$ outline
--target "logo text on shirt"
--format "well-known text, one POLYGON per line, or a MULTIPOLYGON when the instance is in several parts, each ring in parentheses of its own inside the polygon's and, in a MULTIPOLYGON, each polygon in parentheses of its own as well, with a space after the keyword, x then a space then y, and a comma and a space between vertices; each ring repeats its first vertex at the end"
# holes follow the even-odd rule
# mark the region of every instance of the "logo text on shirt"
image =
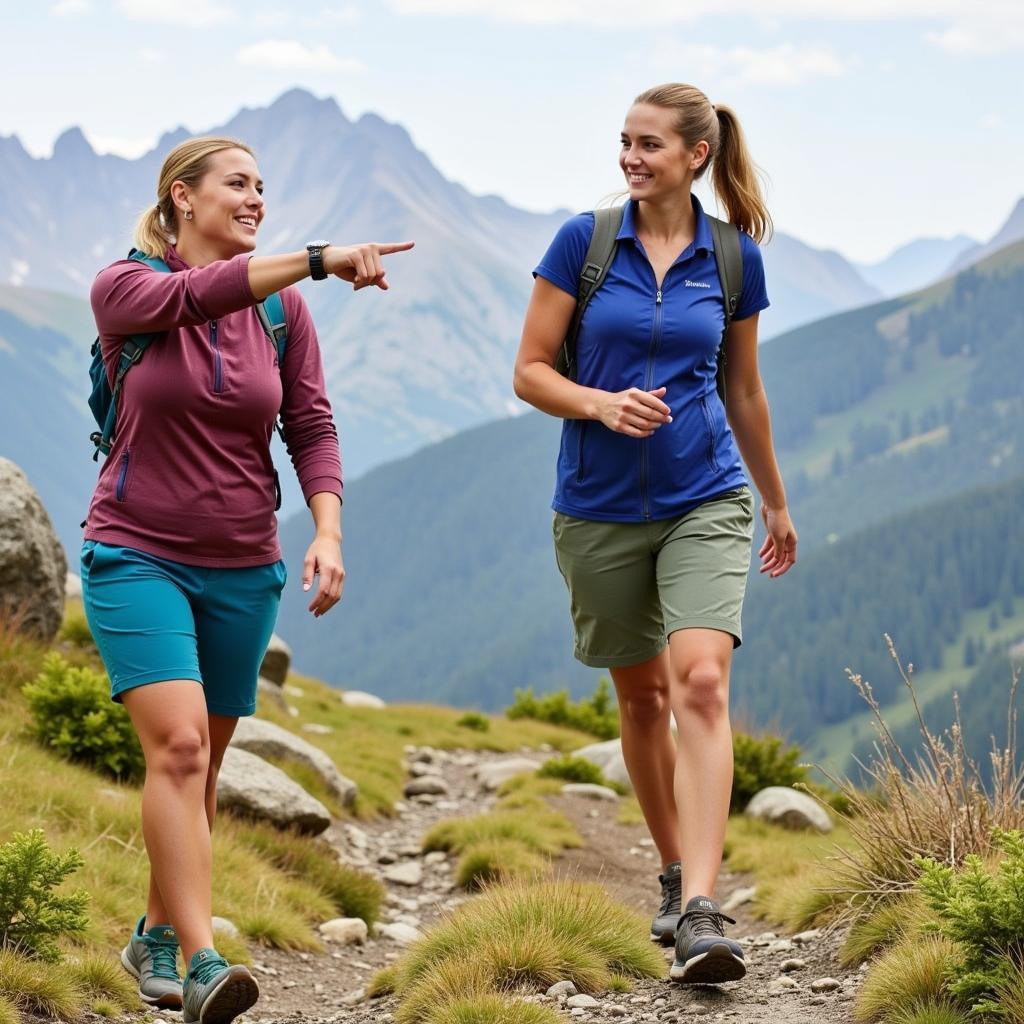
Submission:
POLYGON ((688 279, 684 279, 684 286, 690 287, 710 289, 711 287, 709 283, 695 281, 688 279))

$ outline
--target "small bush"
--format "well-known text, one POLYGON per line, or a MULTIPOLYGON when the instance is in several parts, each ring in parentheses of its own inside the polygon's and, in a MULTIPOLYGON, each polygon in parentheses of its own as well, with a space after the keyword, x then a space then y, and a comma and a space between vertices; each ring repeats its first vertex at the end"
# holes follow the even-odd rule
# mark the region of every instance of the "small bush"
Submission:
POLYGON ((139 1004, 137 987, 117 960, 97 953, 88 953, 69 961, 67 967, 73 982, 77 988, 93 1002, 95 1011, 96 1001, 112 1004, 116 1011, 138 1008, 139 1004))
POLYGON ((489 732, 491 724, 490 720, 484 715, 477 712, 467 712, 457 719, 455 723, 457 726, 470 729, 479 732, 489 732))
POLYGON ((805 781, 807 772, 799 763, 801 752, 797 746, 784 746, 784 741, 775 735, 755 736, 737 732, 733 738, 734 771, 730 810, 734 812, 741 811, 759 790, 772 786, 789 786, 805 781))
POLYGON ((878 905, 871 913, 857 919, 850 928, 839 954, 840 962, 846 967, 856 966, 868 960, 877 953, 894 945, 907 937, 918 937, 924 925, 933 918, 926 909, 919 893, 913 892, 886 901, 878 905))
POLYGON ((963 959, 949 985, 950 992, 969 1002, 975 1013, 1000 1014, 1000 1006, 995 997, 996 990, 1012 983, 1014 965, 1024 963, 1024 831, 994 829, 992 842, 1004 854, 994 871, 987 869, 981 857, 969 853, 959 871, 928 858, 918 859, 921 875, 918 884, 927 904, 938 916, 938 929, 963 950, 963 959))
POLYGON ((365 988, 366 996, 372 999, 392 994, 395 990, 397 978, 397 967, 390 966, 378 970, 371 978, 365 988))
POLYGON ((558 1013, 550 1007, 529 1003, 503 995, 482 995, 455 999, 429 1011, 425 1019, 425 1024, 561 1024, 562 1019, 558 1013))
POLYGON ((65 641, 79 648, 95 647, 95 642, 86 618, 81 612, 73 612, 66 615, 58 634, 58 639, 65 641))
POLYGON ((457 863, 454 876, 457 884, 467 889, 480 889, 487 883, 538 874, 547 867, 546 859, 525 843, 512 839, 494 839, 475 843, 467 848, 457 863))
POLYGON ((20 1024, 20 1016, 14 1003, 4 996, 0 995, 0 1024, 20 1024))
POLYGON ((559 757, 549 759, 541 765, 537 772, 538 776, 542 778, 554 778, 574 783, 589 783, 601 785, 608 785, 600 768, 584 758, 567 754, 559 757))
POLYGON ((633 990, 634 984, 631 979, 623 975, 614 974, 610 977, 607 988, 609 992, 622 993, 627 993, 633 990))
POLYGON ((89 926, 85 908, 90 897, 83 889, 62 895, 54 891, 71 874, 84 864, 77 850, 72 849, 61 855, 52 853, 40 828, 26 833, 15 833, 10 841, 0 846, 0 945, 56 963, 62 957, 55 940, 65 934, 80 934, 89 926))
POLYGON ((13 1005, 22 1013, 69 1020, 78 1016, 82 1007, 82 995, 63 967, 27 958, 11 950, 0 947, 0 998, 13 1005))
POLYGON ((537 806, 516 810, 501 810, 469 818, 452 818, 438 823, 423 838, 422 845, 424 852, 439 850, 460 853, 481 842, 495 840, 513 840, 538 853, 553 855, 565 848, 581 845, 580 836, 566 817, 539 802, 537 806))
POLYGON ((516 689, 514 703, 504 712, 509 719, 527 718, 552 724, 574 728, 604 740, 617 738, 620 730, 618 710, 611 697, 608 681, 601 678, 593 695, 572 703, 567 689, 536 697, 531 688, 516 689))
POLYGON ((72 667, 60 655, 53 653, 45 658, 42 673, 23 690, 34 718, 36 734, 41 741, 64 756, 123 779, 136 779, 144 776, 145 764, 142 750, 125 708, 110 699, 109 686, 105 676, 87 667, 72 667))

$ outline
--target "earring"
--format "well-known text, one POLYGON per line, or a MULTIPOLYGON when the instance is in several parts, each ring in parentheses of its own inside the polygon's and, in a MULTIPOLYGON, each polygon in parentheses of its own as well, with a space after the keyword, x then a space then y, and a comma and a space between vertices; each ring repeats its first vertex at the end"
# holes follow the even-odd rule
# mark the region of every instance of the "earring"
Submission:
POLYGON ((191 221, 193 218, 193 214, 191 209, 185 211, 184 216, 185 221, 191 221))

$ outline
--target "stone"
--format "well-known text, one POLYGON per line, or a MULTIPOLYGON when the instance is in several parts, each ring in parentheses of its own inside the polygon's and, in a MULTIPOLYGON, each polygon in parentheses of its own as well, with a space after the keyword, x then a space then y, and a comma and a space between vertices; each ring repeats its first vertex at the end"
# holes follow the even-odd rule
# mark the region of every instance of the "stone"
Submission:
POLYGON ((361 987, 356 989, 342 997, 339 1001, 342 1005, 349 1006, 355 1005, 363 1001, 366 997, 365 989, 361 987))
POLYGON ((767 948, 768 953, 788 952, 794 949, 795 945, 791 940, 785 939, 778 939, 771 942, 767 948))
POLYGON ((777 995, 785 992, 799 989, 799 984, 791 977, 787 975, 783 975, 770 982, 768 986, 768 991, 769 995, 777 995))
POLYGON ((353 805, 358 790, 355 783, 341 774, 326 753, 295 734, 266 720, 253 717, 244 717, 239 719, 230 745, 264 757, 282 758, 296 761, 314 770, 323 780, 332 794, 347 808, 353 805))
POLYGON ((582 757, 599 767, 607 780, 614 783, 622 785, 632 791, 632 785, 627 772, 619 738, 588 745, 573 752, 574 756, 582 757))
POLYGON ((288 707, 281 689, 278 685, 263 677, 259 677, 257 683, 257 699, 258 707, 261 707, 270 702, 283 711, 287 711, 288 707))
POLYGON ((576 995, 578 991, 574 983, 570 980, 564 980, 554 984, 547 989, 545 994, 552 998, 557 998, 562 996, 567 997, 576 995))
POLYGON ((822 833, 829 833, 833 827, 831 819, 822 806, 809 795, 789 787, 773 786, 761 790, 750 801, 744 813, 749 817, 770 822, 793 830, 815 830, 822 833))
POLYGON ((331 822, 330 813, 322 804, 280 770, 255 754, 230 745, 226 751, 218 777, 217 788, 218 806, 222 809, 268 821, 281 828, 292 827, 311 834, 319 834, 328 828, 331 822))
POLYGON ((615 790, 602 785, 587 783, 568 783, 562 786, 561 793, 566 794, 572 794, 595 800, 601 800, 615 802, 619 800, 619 795, 615 790))
POLYGON ((590 1009, 600 1006, 599 1001, 593 997, 584 993, 571 996, 566 1000, 566 1005, 571 1009, 579 1008, 580 1009, 590 1009))
POLYGON ((83 596, 82 583, 81 577, 77 574, 69 570, 66 574, 65 585, 65 600, 81 600, 83 596))
POLYGON ((738 888, 733 892, 721 907, 723 913, 730 914, 741 906, 752 901, 755 897, 757 892, 756 886, 738 888))
POLYGON ((344 827, 345 835, 350 845, 356 849, 361 850, 367 850, 369 843, 369 836, 362 828, 350 823, 346 823, 344 827))
POLYGON ((698 1003, 693 1003, 687 1008, 690 1014, 694 1016, 703 1016, 708 1014, 709 1012, 708 1008, 702 1004, 698 1003))
POLYGON ((424 859, 424 863, 431 865, 443 864, 447 862, 447 852, 438 850, 427 853, 424 859))
POLYGON ((781 972, 787 973, 800 970, 806 969, 807 965, 806 961, 800 958, 792 958, 783 961, 779 968, 781 972))
POLYGON ((811 992, 820 993, 835 991, 841 987, 840 982, 833 978, 829 977, 824 977, 811 982, 810 986, 811 992))
POLYGON ((240 932, 236 925, 230 920, 224 917, 214 916, 212 919, 212 930, 217 933, 233 938, 239 938, 240 932))
POLYGON ((408 924, 400 922, 393 922, 385 924, 378 924, 375 929, 378 935, 391 940, 401 945, 410 945, 423 937, 421 932, 416 928, 408 924))
POLYGON ((431 763, 419 761, 414 761, 409 764, 409 774, 414 777, 422 777, 436 774, 436 769, 431 763))
POLYGON ((485 790, 493 792, 505 781, 519 774, 535 772, 539 765, 536 761, 522 757, 512 757, 479 765, 474 772, 474 776, 481 784, 485 790))
POLYGON ((285 641, 275 633, 271 637, 267 650, 264 655, 259 673, 260 676, 279 686, 284 684, 292 658, 292 651, 285 641))
POLYGON ((19 629, 48 644, 55 638, 63 619, 68 568, 66 555, 40 498, 22 470, 12 461, 0 456, 0 609, 6 608, 18 615, 19 629))
POLYGON ((303 731, 316 735, 328 735, 334 732, 333 728, 324 724, 311 722, 309 723, 304 723, 301 727, 303 731))
POLYGON ((821 929, 811 929, 796 934, 792 936, 792 940, 795 944, 800 945, 808 944, 819 938, 822 933, 821 929))
POLYGON ((285 684, 282 687, 283 693, 287 696, 297 699, 302 699, 305 695, 305 691, 299 687, 293 685, 285 684))
POLYGON ((342 703, 350 707, 355 707, 377 709, 383 709, 387 707, 386 702, 380 698, 374 695, 363 691, 347 690, 341 694, 342 703))
POLYGON ((398 860, 398 856, 392 851, 385 849, 381 849, 378 854, 377 859, 378 864, 386 865, 395 864, 398 860))
POLYGON ((383 874, 385 880, 393 883, 412 887, 420 885, 423 879, 423 867, 418 861, 409 861, 388 867, 383 874))
POLYGON ((446 795, 450 792, 448 784, 442 777, 435 775, 425 775, 408 781, 403 790, 403 795, 408 798, 424 795, 446 795))
POLYGON ((617 1004, 609 1004, 604 1007, 606 1013, 614 1017, 623 1017, 629 1012, 627 1007, 617 1004))
POLYGON ((327 941, 344 945, 361 944, 366 941, 368 934, 368 928, 365 922, 359 918, 336 918, 323 923, 319 927, 320 935, 327 941))

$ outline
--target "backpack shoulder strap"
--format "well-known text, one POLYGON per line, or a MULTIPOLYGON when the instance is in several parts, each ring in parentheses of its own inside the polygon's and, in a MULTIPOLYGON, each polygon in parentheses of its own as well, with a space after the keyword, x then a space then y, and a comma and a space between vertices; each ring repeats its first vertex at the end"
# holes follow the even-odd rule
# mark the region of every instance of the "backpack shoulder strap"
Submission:
POLYGON ((726 336, 741 297, 743 276, 742 253, 738 227, 730 222, 706 215, 713 236, 715 261, 723 295, 724 325, 718 353, 716 377, 716 386, 719 396, 724 404, 726 395, 725 388, 725 369, 727 360, 726 336))
POLYGON ((172 271, 166 261, 158 257, 150 256, 134 248, 129 251, 128 259, 143 263, 148 266, 153 270, 158 272, 169 273, 172 271))
POLYGON ((577 340, 583 316, 590 300, 603 283, 617 248, 617 237, 623 218, 624 206, 597 209, 593 211, 594 228, 578 279, 577 305, 565 340, 556 363, 556 369, 563 375, 575 379, 577 370, 576 363, 577 340))
POLYGON ((256 311, 268 339, 277 351, 279 369, 283 364, 287 342, 287 327, 283 301, 279 292, 275 292, 262 301, 256 304, 256 311))

